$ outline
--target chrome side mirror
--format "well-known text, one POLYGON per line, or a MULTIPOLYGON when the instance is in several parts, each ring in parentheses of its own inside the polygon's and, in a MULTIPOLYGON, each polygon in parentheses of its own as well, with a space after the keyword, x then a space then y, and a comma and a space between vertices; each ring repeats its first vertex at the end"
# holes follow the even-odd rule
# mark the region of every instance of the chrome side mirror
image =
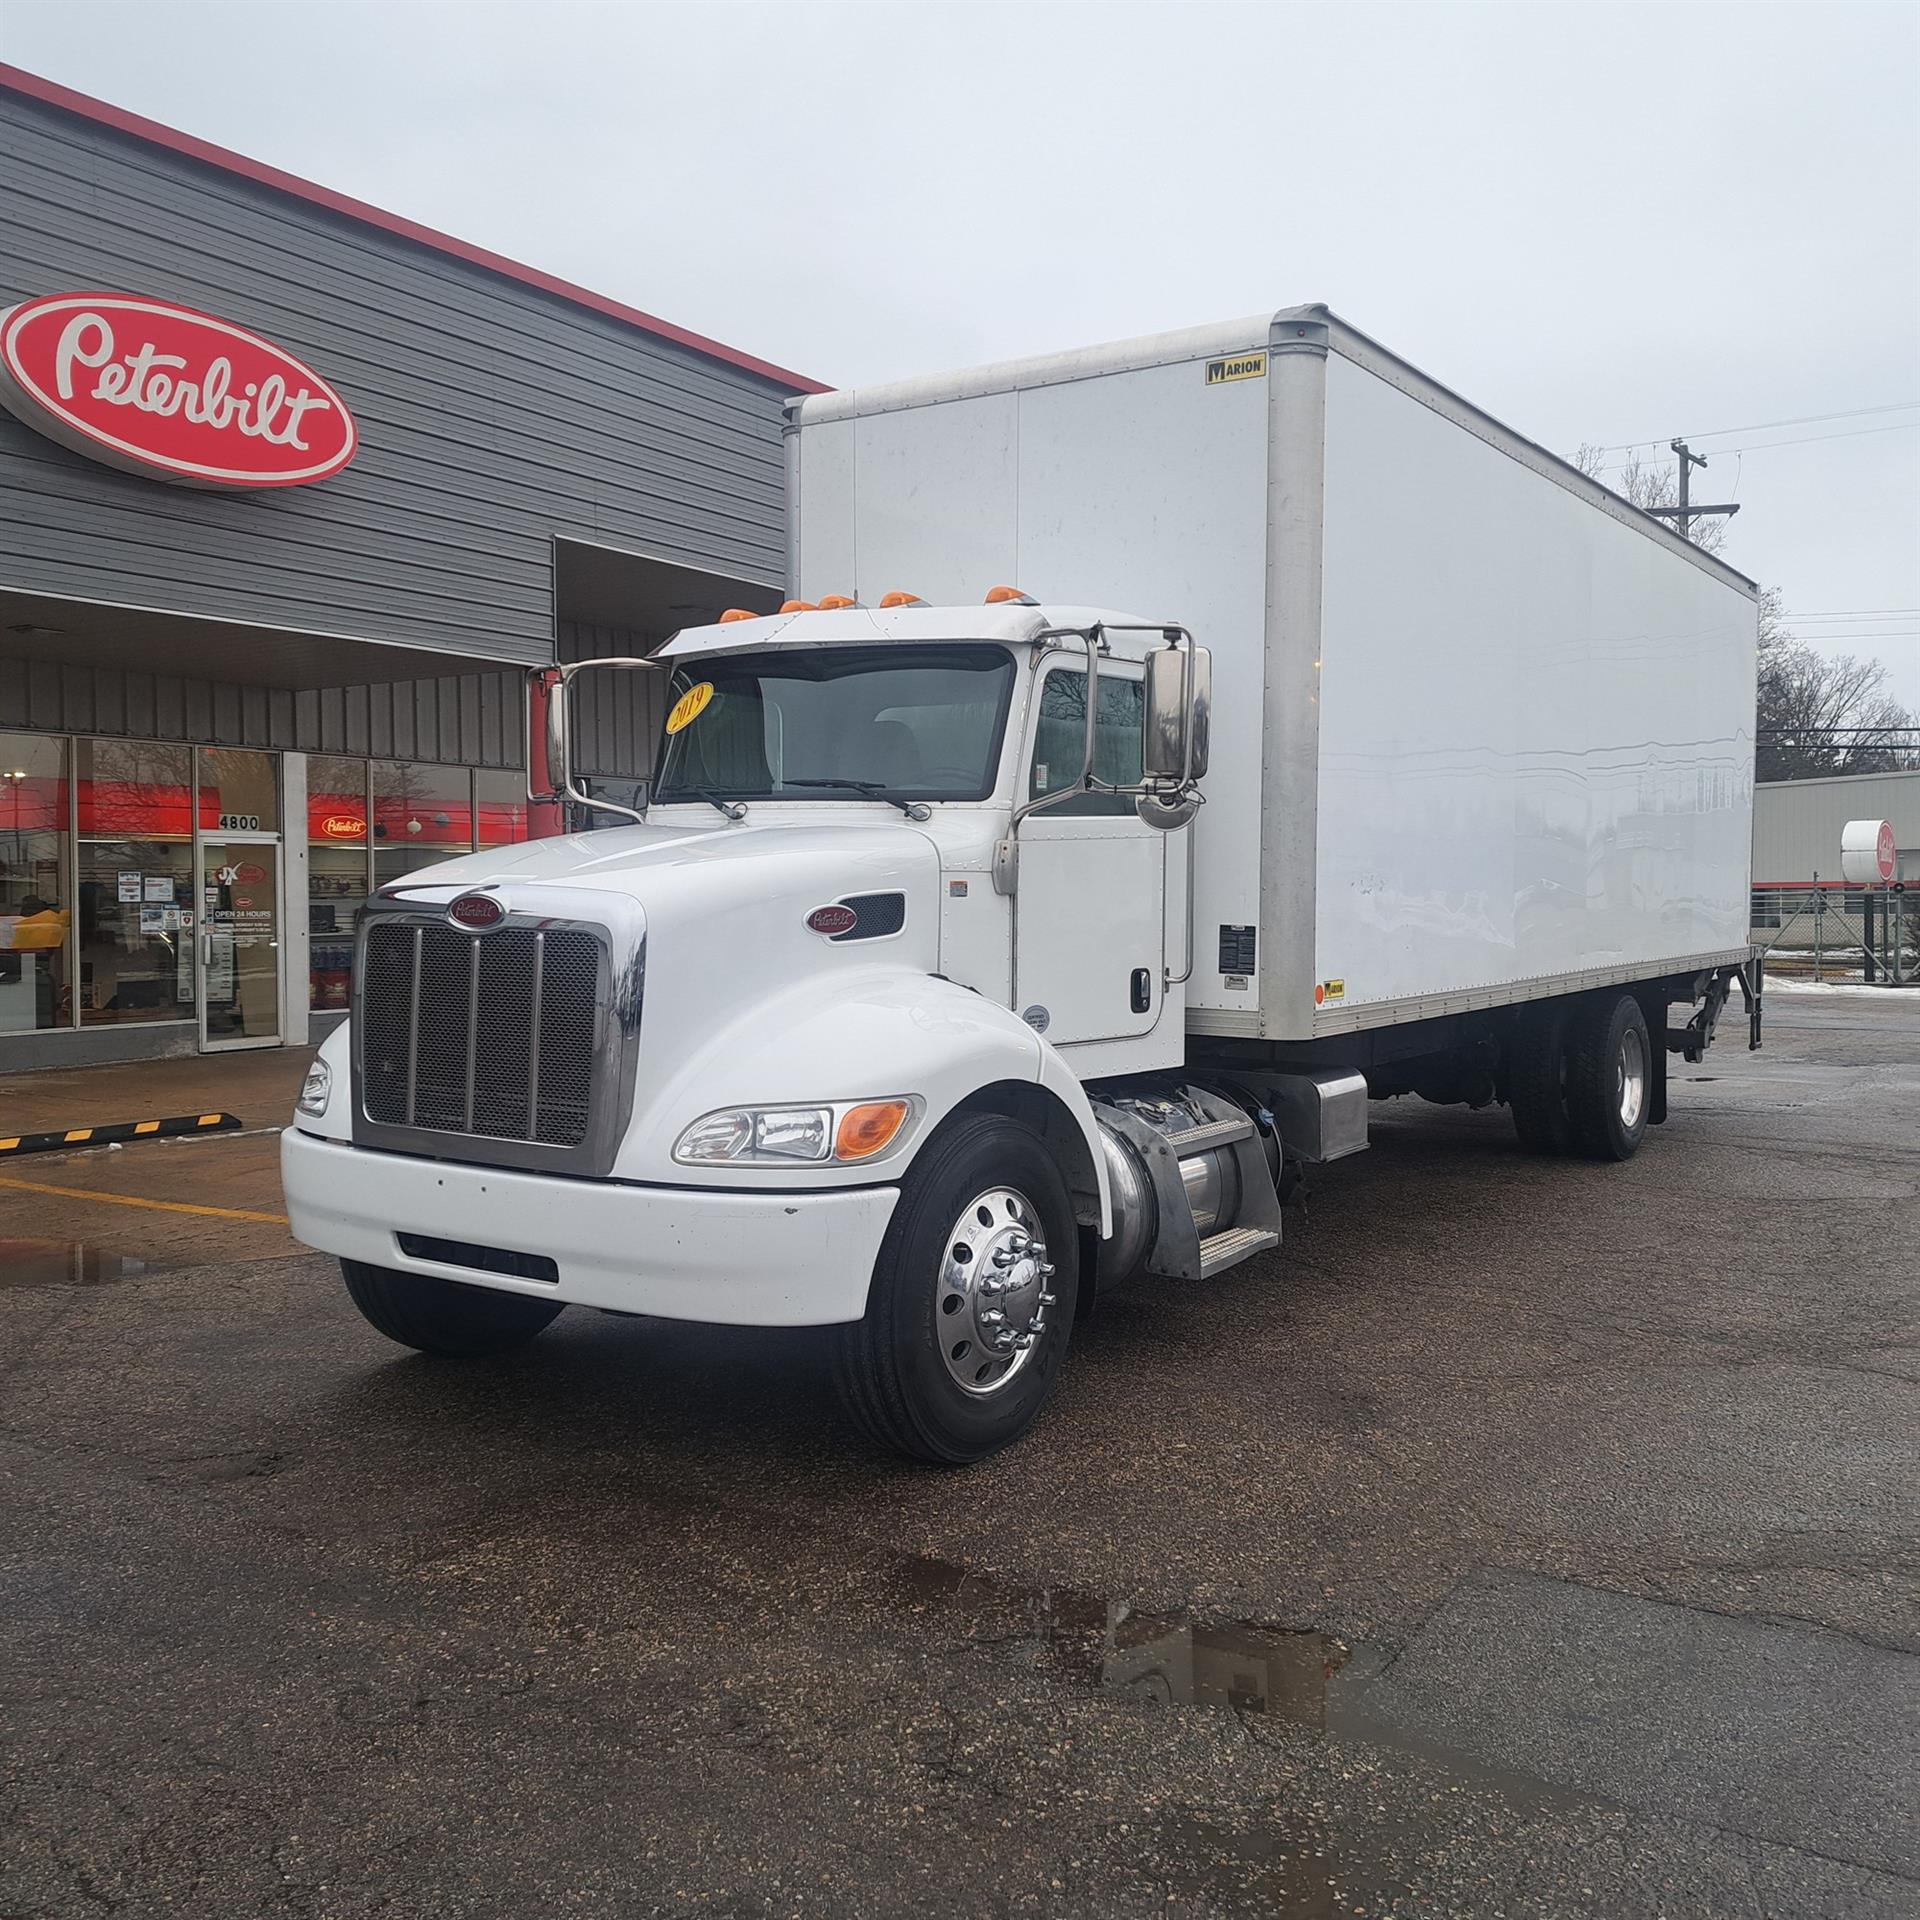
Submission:
POLYGON ((1148 781, 1186 787, 1206 774, 1213 710, 1213 655, 1204 647, 1164 647, 1146 658, 1146 718, 1140 739, 1140 769, 1148 781))
POLYGON ((545 745, 548 781, 555 794, 565 796, 572 786, 569 749, 567 688, 564 680, 558 680, 550 687, 545 705, 545 745))
POLYGON ((1190 644, 1163 648, 1149 655, 1144 676, 1143 773, 1148 782, 1185 788, 1205 775, 1210 757, 1211 658, 1209 649, 1190 644))

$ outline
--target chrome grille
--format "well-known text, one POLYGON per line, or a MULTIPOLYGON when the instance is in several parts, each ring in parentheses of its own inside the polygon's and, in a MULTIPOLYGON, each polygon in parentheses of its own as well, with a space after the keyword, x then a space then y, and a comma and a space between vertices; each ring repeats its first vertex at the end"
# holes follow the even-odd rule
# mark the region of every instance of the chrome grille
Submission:
POLYGON ((602 983, 605 947, 594 932, 571 927, 505 928, 475 934, 441 921, 374 920, 366 927, 360 971, 357 1048, 361 1108, 375 1124, 566 1149, 579 1147, 590 1134, 596 1085, 596 1006, 605 999, 602 983))

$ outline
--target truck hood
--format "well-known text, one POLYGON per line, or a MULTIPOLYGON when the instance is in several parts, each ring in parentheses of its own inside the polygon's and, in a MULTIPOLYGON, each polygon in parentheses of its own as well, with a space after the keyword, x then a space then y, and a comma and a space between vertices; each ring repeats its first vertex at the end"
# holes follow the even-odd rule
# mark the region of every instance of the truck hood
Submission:
POLYGON ((540 889, 614 893, 640 902, 648 928, 649 972, 693 951, 738 991, 763 991, 823 966, 860 957, 938 971, 940 857, 933 841, 909 822, 835 825, 779 820, 722 825, 709 828, 668 825, 616 828, 533 841, 425 867, 388 886, 387 893, 489 888, 509 905, 538 911, 540 889), (905 895, 905 923, 883 937, 828 940, 804 924, 814 908, 880 892, 905 895))

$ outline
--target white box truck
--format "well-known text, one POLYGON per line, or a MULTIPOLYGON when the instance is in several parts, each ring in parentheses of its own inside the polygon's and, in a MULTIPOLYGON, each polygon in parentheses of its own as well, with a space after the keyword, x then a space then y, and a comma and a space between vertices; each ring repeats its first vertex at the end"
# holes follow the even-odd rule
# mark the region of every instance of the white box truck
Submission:
MULTIPOLYGON (((341 1258, 352 1298, 382 1332, 430 1352, 487 1353, 533 1337, 567 1305, 735 1325, 836 1325, 840 1394, 859 1427, 914 1458, 964 1463, 1016 1439, 1039 1413, 1078 1319, 1117 1283, 1195 1284, 1279 1244, 1284 1204, 1305 1168, 1364 1147, 1370 1098, 1509 1105, 1528 1148, 1625 1160, 1664 1116, 1668 1053, 1700 1057, 1736 985, 1758 1044, 1761 971, 1747 940, 1756 654, 1753 584, 1316 306, 1219 327, 794 403, 788 437, 793 601, 679 633, 650 660, 565 669, 666 672, 672 684, 648 805, 629 822, 442 864, 384 888, 359 925, 352 1021, 323 1046, 283 1150, 295 1234, 341 1258)), ((546 749, 555 790, 607 813, 567 772, 565 685, 551 707, 546 749)))

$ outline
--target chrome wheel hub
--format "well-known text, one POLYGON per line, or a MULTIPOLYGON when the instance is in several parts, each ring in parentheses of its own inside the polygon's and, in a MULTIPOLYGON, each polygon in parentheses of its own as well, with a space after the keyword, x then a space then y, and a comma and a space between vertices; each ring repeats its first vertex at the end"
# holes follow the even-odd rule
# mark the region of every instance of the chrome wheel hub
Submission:
POLYGON ((934 1319, 943 1363, 954 1382, 970 1395, 985 1396, 1002 1390, 1028 1363, 1046 1335, 1057 1297, 1050 1286, 1054 1270, 1037 1216, 1028 1198, 1013 1188, 995 1186, 972 1199, 950 1227, 941 1259, 934 1319))
POLYGON ((1617 1063, 1616 1087, 1619 1119, 1623 1127, 1630 1131, 1637 1125, 1645 1102, 1647 1082, 1647 1055, 1642 1036, 1637 1030, 1630 1029, 1623 1035, 1617 1063))

